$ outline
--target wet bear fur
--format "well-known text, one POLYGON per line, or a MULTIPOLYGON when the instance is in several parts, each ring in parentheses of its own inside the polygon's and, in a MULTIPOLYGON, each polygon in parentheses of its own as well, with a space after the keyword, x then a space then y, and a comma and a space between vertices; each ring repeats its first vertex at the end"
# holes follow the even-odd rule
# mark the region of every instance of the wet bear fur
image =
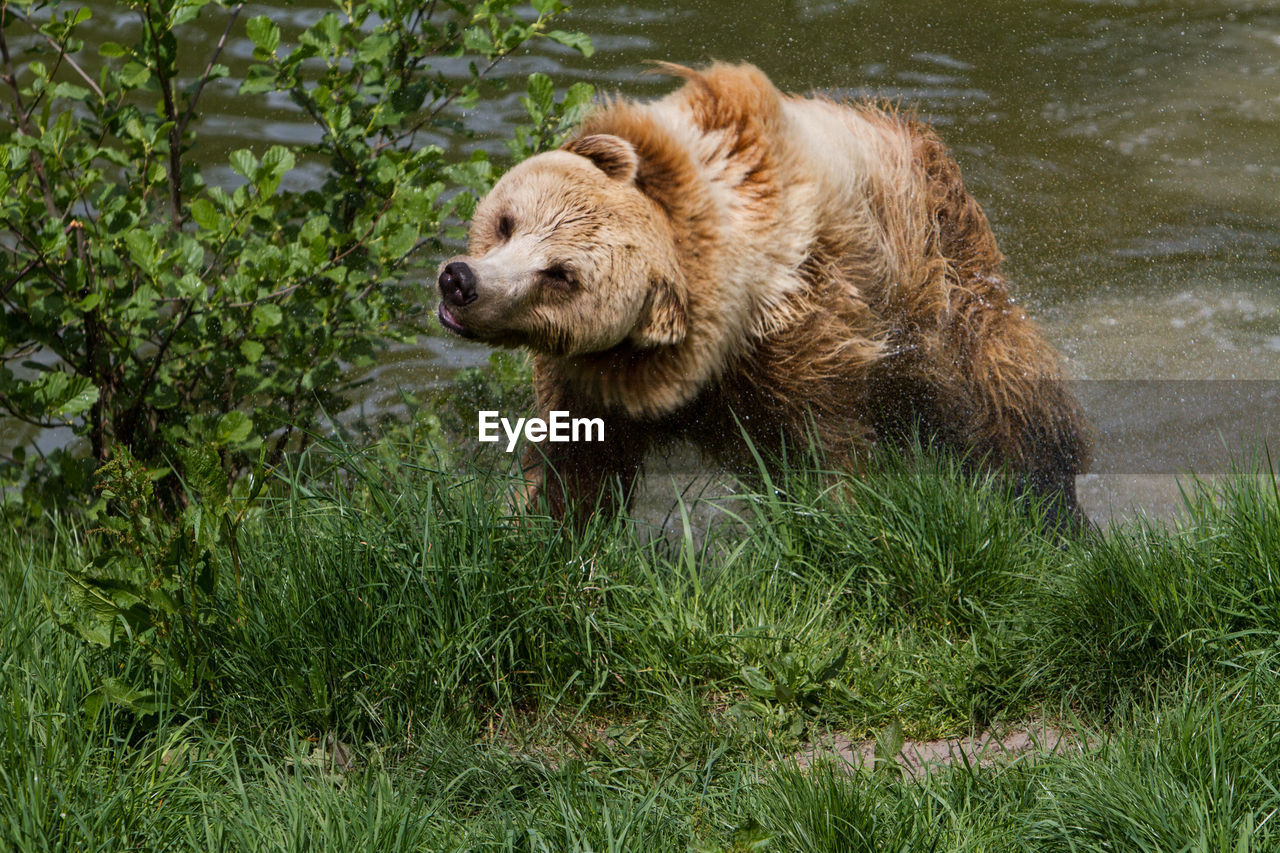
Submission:
POLYGON ((463 336, 533 351, 536 400, 542 418, 555 409, 605 420, 605 444, 537 443, 526 448, 527 499, 543 498, 557 517, 571 508, 581 520, 624 499, 652 447, 688 439, 732 471, 756 468, 743 434, 764 454, 817 441, 826 459, 854 465, 867 447, 918 434, 968 461, 1008 472, 1031 493, 1049 498, 1056 523, 1080 518, 1073 479, 1086 468, 1088 449, 1081 412, 1064 380, 1059 357, 1009 293, 995 239, 984 213, 962 183, 959 167, 931 128, 891 109, 783 94, 754 66, 716 64, 702 70, 666 65, 685 85, 657 102, 615 100, 601 105, 560 150, 529 158, 503 177, 475 211, 468 252, 443 266, 467 275, 468 289, 441 275, 441 322, 463 336))

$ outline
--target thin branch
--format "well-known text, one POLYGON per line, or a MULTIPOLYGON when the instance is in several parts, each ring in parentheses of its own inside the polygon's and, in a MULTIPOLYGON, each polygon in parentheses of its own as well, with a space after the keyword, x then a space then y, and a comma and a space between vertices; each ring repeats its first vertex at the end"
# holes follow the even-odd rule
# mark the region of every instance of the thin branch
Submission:
MULTIPOLYGON (((518 44, 502 50, 492 58, 485 68, 474 76, 477 81, 486 77, 500 61, 507 57, 514 49, 535 36, 540 35, 547 24, 547 18, 541 16, 530 27, 529 34, 518 44)), ((408 136, 411 144, 416 137, 416 133, 461 95, 461 88, 455 88, 449 95, 426 114, 422 119, 400 134, 399 138, 403 139, 408 136)))
POLYGON ((359 164, 352 160, 347 151, 340 146, 338 138, 331 125, 320 115, 307 91, 299 85, 294 89, 307 112, 321 128, 334 142, 333 149, 339 158, 354 172, 358 172, 359 164))
POLYGON ((14 286, 23 280, 25 276, 40 264, 40 258, 32 258, 27 264, 18 274, 7 282, 0 289, 0 299, 5 299, 14 286))
POLYGON ((64 49, 60 46, 56 45, 52 38, 43 33, 40 34, 52 45, 58 46, 63 52, 66 61, 77 74, 88 86, 95 95, 101 99, 105 98, 105 94, 96 82, 76 61, 70 54, 66 54, 64 49))
POLYGON ((38 341, 36 341, 0 356, 0 362, 9 362, 24 358, 38 351, 41 345, 38 341))
POLYGON ((297 283, 285 287, 273 292, 252 300, 232 303, 228 303, 226 307, 238 309, 249 308, 290 294, 309 282, 317 276, 310 276, 297 283))
MULTIPOLYGON (((30 131, 29 115, 22 101, 21 93, 4 34, 5 24, 5 17, 9 12, 8 3, 0 4, 0 58, 3 62, 5 72, 4 79, 11 90, 15 108, 15 122, 23 135, 35 137, 30 131)), ((37 176, 48 212, 52 218, 60 221, 63 217, 59 214, 45 170, 43 160, 37 151, 32 150, 30 155, 33 168, 37 176)))
MULTIPOLYGON (((430 111, 423 121, 417 125, 412 129, 415 131, 428 121, 434 118, 443 110, 461 95, 461 89, 457 88, 441 102, 430 111)), ((507 56, 507 52, 505 51, 494 56, 485 68, 476 75, 477 80, 483 78, 503 59, 507 56)))
POLYGON ((53 428, 66 425, 64 423, 52 422, 45 422, 31 417, 18 410, 8 396, 4 395, 0 395, 0 408, 3 408, 7 416, 27 424, 43 429, 53 428))
MULTIPOLYGON (((67 285, 65 278, 55 272, 48 264, 45 254, 39 246, 32 242, 28 235, 21 230, 18 225, 7 217, 2 217, 0 221, 23 243, 27 246, 28 250, 38 258, 40 264, 44 266, 46 273, 66 289, 67 285)), ((13 254, 18 255, 15 250, 13 254)))
POLYGON ((165 117, 171 125, 169 132, 168 170, 169 174, 169 197, 171 208, 171 217, 174 228, 180 228, 182 223, 181 152, 181 137, 178 133, 178 117, 173 95, 172 78, 166 72, 160 52, 160 41, 152 25, 152 5, 147 1, 141 11, 145 27, 152 43, 155 62, 155 70, 162 98, 165 117))
POLYGON ((60 52, 60 60, 64 59, 79 76, 99 98, 105 98, 104 93, 93 78, 65 51, 65 47, 56 42, 52 37, 45 33, 27 16, 15 10, 6 7, 6 13, 11 14, 30 28, 50 45, 60 52))
MULTIPOLYGON (((321 275, 337 266, 337 264, 359 248, 363 247, 380 220, 391 207, 392 199, 388 199, 378 214, 374 216, 364 234, 344 250, 328 260, 322 268, 301 281, 252 300, 227 304, 227 308, 250 308, 262 303, 285 296, 316 279, 321 275)), ((372 285, 364 290, 357 300, 362 298, 372 289, 372 285)))
POLYGON ((193 116, 197 102, 200 97, 204 87, 210 78, 214 66, 227 41, 230 32, 245 4, 240 3, 232 10, 222 34, 209 60, 196 88, 189 101, 188 107, 178 126, 178 137, 182 137, 189 122, 193 116))
POLYGON ((126 434, 132 431, 135 426, 148 392, 163 362, 169 348, 177 334, 189 318, 193 304, 188 303, 170 329, 168 334, 151 356, 151 360, 147 374, 138 385, 133 404, 117 418, 122 428, 115 434, 126 434))

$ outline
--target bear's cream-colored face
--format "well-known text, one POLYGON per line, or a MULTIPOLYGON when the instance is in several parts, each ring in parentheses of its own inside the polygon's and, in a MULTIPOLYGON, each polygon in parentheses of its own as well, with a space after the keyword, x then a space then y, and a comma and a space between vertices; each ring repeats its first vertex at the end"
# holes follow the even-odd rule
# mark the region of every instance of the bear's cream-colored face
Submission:
POLYGON ((629 340, 640 348, 680 342, 684 335, 681 291, 670 228, 655 206, 635 185, 636 157, 630 144, 614 136, 593 136, 574 143, 582 154, 563 149, 535 156, 509 171, 478 205, 471 225, 468 254, 451 258, 442 265, 439 282, 441 324, 458 334, 501 346, 522 346, 551 355, 577 355, 607 350, 629 340))

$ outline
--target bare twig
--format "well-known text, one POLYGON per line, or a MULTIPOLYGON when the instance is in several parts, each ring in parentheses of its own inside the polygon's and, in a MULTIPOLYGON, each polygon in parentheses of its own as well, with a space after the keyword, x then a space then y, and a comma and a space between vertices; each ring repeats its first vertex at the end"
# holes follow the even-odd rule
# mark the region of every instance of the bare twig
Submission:
POLYGON ((44 266, 48 275, 65 288, 67 284, 66 279, 47 266, 47 259, 42 249, 31 241, 30 237, 20 229, 18 225, 5 216, 0 220, 27 248, 36 258, 40 265, 44 266))

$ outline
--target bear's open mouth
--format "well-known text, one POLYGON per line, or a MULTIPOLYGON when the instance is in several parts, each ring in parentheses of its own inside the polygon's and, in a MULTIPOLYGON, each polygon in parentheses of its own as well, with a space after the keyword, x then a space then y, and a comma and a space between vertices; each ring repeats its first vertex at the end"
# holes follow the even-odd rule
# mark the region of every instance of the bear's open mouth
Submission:
POLYGON ((469 337, 467 330, 460 324, 448 310, 443 302, 441 302, 438 309, 438 317, 442 325, 446 328, 464 337, 469 337))

